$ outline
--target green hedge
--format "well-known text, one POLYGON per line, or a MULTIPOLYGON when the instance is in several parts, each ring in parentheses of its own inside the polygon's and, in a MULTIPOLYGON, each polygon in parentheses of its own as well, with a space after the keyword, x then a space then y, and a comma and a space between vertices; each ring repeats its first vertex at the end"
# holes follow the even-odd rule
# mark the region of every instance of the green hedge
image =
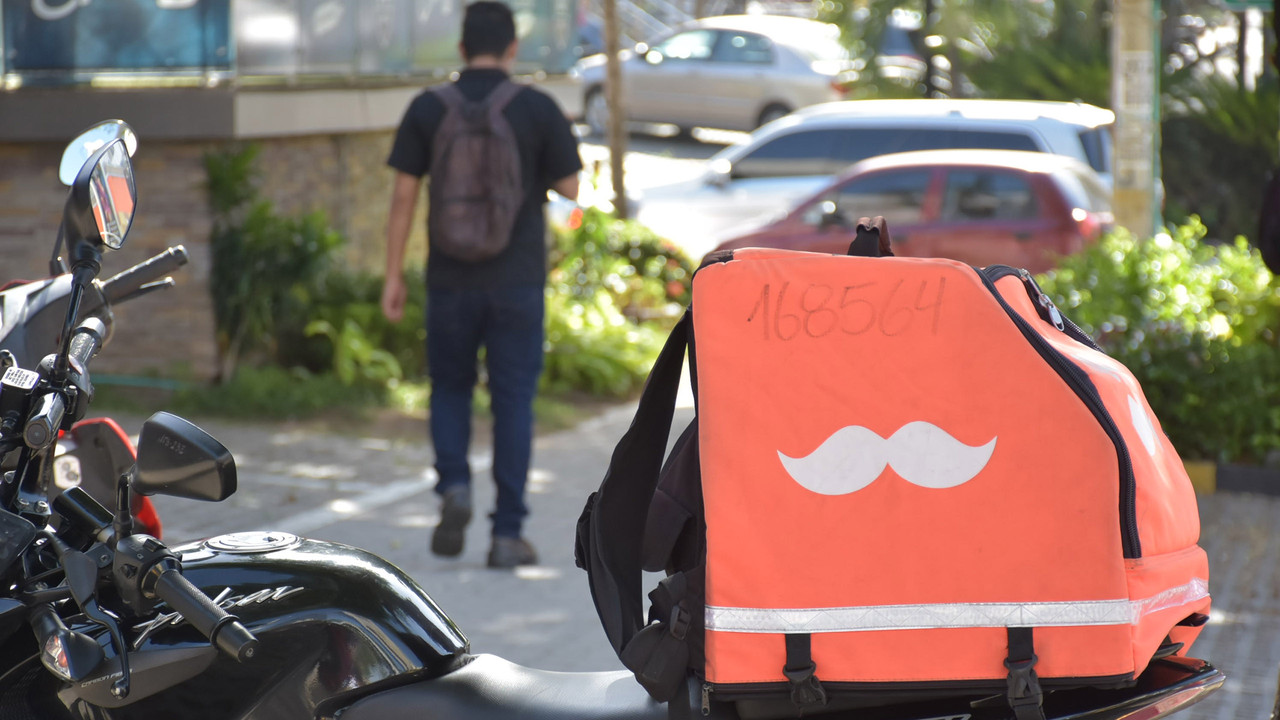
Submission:
POLYGON ((690 299, 690 286, 694 265, 682 251, 634 221, 621 221, 596 208, 586 208, 570 229, 557 230, 547 291, 547 340, 543 389, 553 392, 578 391, 596 395, 619 397, 630 395, 641 387, 672 325, 690 299))
POLYGON ((1137 376, 1163 428, 1184 458, 1259 463, 1280 446, 1280 289, 1256 252, 1241 238, 1230 244, 1205 243, 1206 229, 1197 217, 1168 233, 1142 241, 1123 231, 1105 237, 1085 252, 1064 260, 1059 268, 1038 278, 1043 288, 1069 317, 1093 334, 1107 352, 1126 364, 1137 376))

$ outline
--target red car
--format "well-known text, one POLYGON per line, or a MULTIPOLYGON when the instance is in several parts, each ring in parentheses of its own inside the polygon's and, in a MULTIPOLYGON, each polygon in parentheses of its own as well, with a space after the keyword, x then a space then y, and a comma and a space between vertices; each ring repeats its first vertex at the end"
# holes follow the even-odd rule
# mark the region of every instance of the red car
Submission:
POLYGON ((1004 264, 1039 272, 1052 268, 1056 258, 1079 251, 1113 225, 1109 191, 1090 167, 1072 158, 1036 152, 993 150, 933 150, 877 156, 860 162, 782 218, 751 233, 724 242, 717 249, 768 247, 830 253, 846 253, 859 217, 885 216, 897 256, 950 258, 977 266, 1004 264))

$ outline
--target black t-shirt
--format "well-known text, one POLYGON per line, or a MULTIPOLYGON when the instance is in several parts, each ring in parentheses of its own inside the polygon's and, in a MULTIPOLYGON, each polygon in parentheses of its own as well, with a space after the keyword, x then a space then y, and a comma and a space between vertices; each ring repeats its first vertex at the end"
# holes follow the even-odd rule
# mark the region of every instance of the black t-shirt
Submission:
MULTIPOLYGON (((555 181, 574 174, 582 168, 576 141, 568 121, 553 99, 538 89, 526 86, 509 102, 503 113, 512 128, 519 149, 525 197, 516 219, 509 246, 495 258, 480 262, 463 262, 433 251, 428 254, 427 282, 429 286, 441 288, 478 288, 546 283, 546 228, 543 210, 547 191, 555 181)), ((429 91, 424 91, 411 102, 398 129, 388 163, 393 169, 418 177, 428 174, 431 158, 431 142, 443 118, 445 106, 429 91)), ((499 69, 468 69, 461 72, 456 84, 463 95, 473 101, 482 99, 508 76, 499 69)))

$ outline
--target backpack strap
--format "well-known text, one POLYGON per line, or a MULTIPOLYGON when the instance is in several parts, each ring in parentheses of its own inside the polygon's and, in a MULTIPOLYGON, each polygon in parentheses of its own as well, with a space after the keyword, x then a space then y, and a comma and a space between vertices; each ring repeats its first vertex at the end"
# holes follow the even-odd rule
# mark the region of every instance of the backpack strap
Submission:
POLYGON ((660 672, 651 662, 652 651, 624 650, 646 626, 642 586, 642 552, 647 512, 657 486, 673 417, 685 353, 688 346, 692 316, 687 310, 670 334, 652 370, 643 391, 632 424, 617 445, 600 488, 590 496, 578 522, 575 555, 578 566, 587 571, 593 600, 611 646, 654 697, 675 693, 687 673, 687 664, 673 658, 660 672))
POLYGON ((497 114, 502 112, 509 103, 526 87, 509 79, 504 80, 479 102, 488 104, 491 119, 496 118, 497 114))

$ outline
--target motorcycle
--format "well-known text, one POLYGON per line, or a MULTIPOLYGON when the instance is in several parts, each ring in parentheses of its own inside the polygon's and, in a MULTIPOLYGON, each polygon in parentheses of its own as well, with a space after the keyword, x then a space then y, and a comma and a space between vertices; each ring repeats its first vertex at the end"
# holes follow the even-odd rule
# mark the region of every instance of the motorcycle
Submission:
MULTIPOLYGON (((628 671, 561 673, 521 667, 491 654, 473 654, 465 636, 420 586, 394 566, 364 550, 280 532, 252 532, 224 535, 172 548, 136 528, 131 492, 217 502, 237 491, 236 465, 230 451, 209 434, 173 414, 157 413, 142 424, 135 461, 115 484, 113 507, 103 506, 81 487, 70 487, 46 503, 57 431, 75 426, 93 399, 90 362, 109 335, 110 315, 81 318, 92 299, 103 253, 125 240, 136 199, 129 155, 116 138, 92 152, 73 180, 63 219, 70 275, 64 315, 54 329, 55 349, 31 365, 12 363, 0 379, 0 457, 16 457, 0 485, 0 717, 94 720, 145 718, 326 718, 334 720, 483 718, 643 720, 701 715, 726 720, 769 716, 765 706, 712 701, 695 678, 688 679, 686 694, 668 704, 653 702, 628 671)), ((1153 720, 1191 705, 1222 685, 1224 675, 1207 662, 1170 656, 1157 658, 1131 688, 1056 690, 1045 695, 1044 714, 1052 720, 1153 720)), ((1003 695, 904 696, 825 713, 820 717, 877 720, 1000 720, 1011 714, 1003 695)), ((130 276, 138 288, 158 277, 153 265, 130 276)))
MULTIPOLYGON (((61 252, 64 238, 59 233, 49 264, 49 277, 36 281, 14 280, 0 287, 0 371, 13 366, 31 367, 56 348, 61 322, 65 316, 73 284, 61 252)), ((58 493, 77 484, 99 501, 108 505, 113 502, 116 479, 133 465, 137 453, 127 434, 113 419, 100 417, 83 419, 59 434, 55 450, 54 473, 47 500, 51 502, 58 493)), ((175 246, 140 265, 104 281, 94 280, 85 290, 80 312, 103 319, 110 328, 112 306, 175 285, 171 278, 161 278, 188 262, 184 247, 175 246)), ((119 138, 131 157, 138 143, 132 129, 121 120, 110 120, 90 127, 67 146, 60 163, 59 180, 69 187, 91 153, 109 141, 119 138)), ((149 498, 134 497, 135 518, 149 535, 161 537, 163 524, 149 498)))

